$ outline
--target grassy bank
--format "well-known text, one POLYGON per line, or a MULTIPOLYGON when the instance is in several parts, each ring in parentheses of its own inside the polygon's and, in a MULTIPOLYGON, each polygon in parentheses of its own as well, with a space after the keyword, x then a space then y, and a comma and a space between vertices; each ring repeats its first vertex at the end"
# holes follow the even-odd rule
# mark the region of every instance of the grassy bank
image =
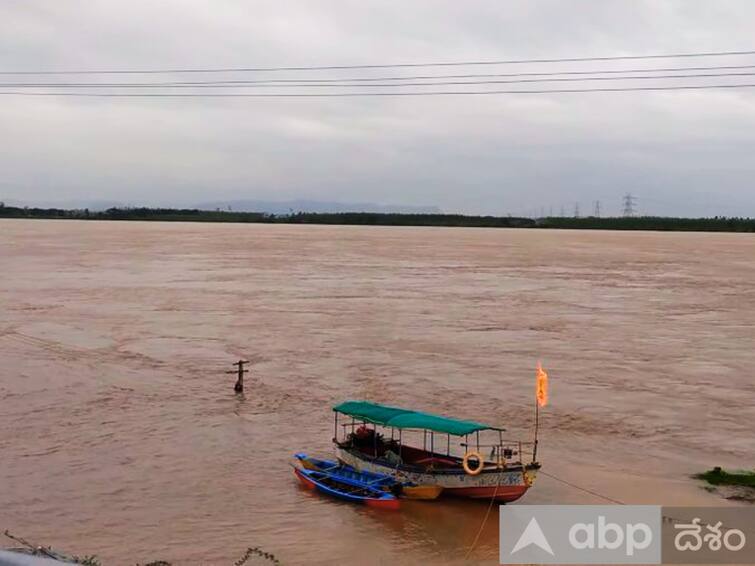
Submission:
POLYGON ((712 469, 694 476, 696 479, 703 480, 714 486, 737 486, 755 488, 755 471, 738 471, 732 472, 726 471, 719 467, 716 467, 712 469))
POLYGON ((87 209, 27 208, 0 206, 0 218, 74 219, 85 220, 186 221, 203 222, 258 223, 352 225, 416 226, 512 228, 598 229, 605 230, 699 231, 734 232, 755 232, 755 219, 718 217, 708 218, 639 217, 603 218, 592 217, 580 218, 550 217, 537 219, 505 216, 474 216, 447 214, 340 213, 298 213, 287 215, 277 215, 255 212, 211 211, 192 209, 149 208, 112 208, 102 211, 91 211, 87 209))

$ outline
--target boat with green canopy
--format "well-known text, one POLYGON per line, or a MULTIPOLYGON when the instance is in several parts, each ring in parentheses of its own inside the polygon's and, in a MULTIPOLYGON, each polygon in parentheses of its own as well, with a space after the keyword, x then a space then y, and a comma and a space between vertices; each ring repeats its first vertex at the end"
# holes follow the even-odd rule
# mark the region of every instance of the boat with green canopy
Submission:
POLYGON ((346 401, 333 407, 336 451, 340 461, 359 470, 392 475, 400 482, 443 487, 443 494, 475 498, 493 498, 503 503, 518 500, 532 485, 540 465, 536 460, 537 443, 506 439, 504 428, 469 420, 458 419, 365 401, 346 401))

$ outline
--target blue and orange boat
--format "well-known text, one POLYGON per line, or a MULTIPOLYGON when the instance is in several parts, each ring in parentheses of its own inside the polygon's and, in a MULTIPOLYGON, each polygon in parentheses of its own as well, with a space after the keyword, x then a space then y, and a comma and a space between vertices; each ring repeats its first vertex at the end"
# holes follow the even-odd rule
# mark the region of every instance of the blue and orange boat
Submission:
POLYGON ((346 464, 332 460, 325 460, 311 457, 301 451, 295 455, 301 466, 306 469, 328 472, 347 477, 390 492, 402 498, 418 500, 435 500, 441 495, 442 487, 434 485, 417 485, 411 482, 402 481, 391 475, 371 472, 364 470, 360 471, 346 464))
POLYGON ((330 467, 329 462, 309 458, 299 452, 295 457, 303 463, 302 467, 294 466, 294 472, 297 477, 304 487, 347 501, 365 504, 369 506, 385 509, 399 509, 400 503, 397 497, 390 490, 396 481, 386 475, 367 472, 359 472, 347 466, 335 465, 330 467))

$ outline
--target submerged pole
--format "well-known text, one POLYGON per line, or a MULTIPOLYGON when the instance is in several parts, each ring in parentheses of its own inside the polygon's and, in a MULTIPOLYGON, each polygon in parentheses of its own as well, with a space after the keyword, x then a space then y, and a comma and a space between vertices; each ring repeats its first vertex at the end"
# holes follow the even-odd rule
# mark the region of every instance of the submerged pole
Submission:
POLYGON ((237 366, 237 370, 228 371, 225 373, 232 374, 237 374, 237 380, 234 386, 234 391, 237 393, 243 393, 244 389, 244 382, 243 378, 245 373, 248 373, 249 370, 244 368, 244 364, 251 363, 247 360, 240 360, 232 365, 237 366))

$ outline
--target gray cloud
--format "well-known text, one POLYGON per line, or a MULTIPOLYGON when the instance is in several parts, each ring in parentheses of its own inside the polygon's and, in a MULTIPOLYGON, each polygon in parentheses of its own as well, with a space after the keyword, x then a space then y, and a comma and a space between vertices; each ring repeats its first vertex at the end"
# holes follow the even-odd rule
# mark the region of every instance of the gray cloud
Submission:
MULTIPOLYGON (((620 196, 629 190, 638 195, 644 213, 754 215, 755 90, 399 98, 311 99, 100 99, 0 97, 0 198, 33 201, 99 199, 141 204, 185 204, 226 199, 307 199, 437 206, 449 211, 522 214, 564 207, 570 212, 578 201, 585 212, 599 199, 607 213, 619 213, 620 196)), ((510 2, 272 1, 54 2, 27 0, 0 3, 0 70, 210 67, 348 64, 722 51, 751 49, 755 5, 745 1, 526 1, 510 2)), ((618 68, 755 63, 755 56, 697 60, 571 64, 558 69, 618 68)), ((555 65, 516 66, 517 71, 535 71, 555 65)), ((333 72, 327 76, 354 76, 354 71, 333 72)), ((372 75, 397 75, 399 71, 381 70, 372 75)), ((445 74, 448 70, 429 69, 426 74, 445 74)))

